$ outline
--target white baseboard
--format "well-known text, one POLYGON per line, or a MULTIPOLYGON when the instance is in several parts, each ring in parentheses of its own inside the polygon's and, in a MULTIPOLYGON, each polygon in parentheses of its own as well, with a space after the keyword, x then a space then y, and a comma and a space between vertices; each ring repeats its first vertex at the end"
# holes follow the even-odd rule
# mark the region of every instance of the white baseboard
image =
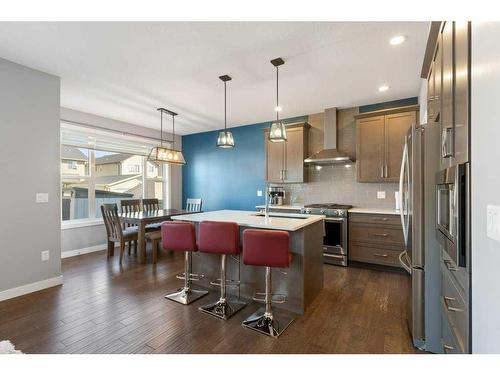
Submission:
POLYGON ((97 245, 89 247, 78 249, 66 251, 61 252, 61 257, 62 259, 76 256, 104 250, 108 249, 107 248, 107 244, 99 244, 101 245, 97 245))
POLYGON ((61 275, 48 279, 43 280, 33 283, 24 285, 10 289, 2 291, 0 291, 0 301, 2 301, 20 296, 31 293, 48 288, 63 284, 63 275, 61 275))

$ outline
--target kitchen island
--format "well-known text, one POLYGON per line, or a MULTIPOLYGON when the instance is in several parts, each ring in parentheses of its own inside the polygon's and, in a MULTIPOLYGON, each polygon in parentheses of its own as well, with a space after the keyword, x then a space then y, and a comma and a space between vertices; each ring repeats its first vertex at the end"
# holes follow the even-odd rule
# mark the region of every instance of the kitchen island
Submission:
MULTIPOLYGON (((273 269, 272 278, 272 288, 274 294, 283 294, 287 295, 287 301, 278 307, 297 314, 303 314, 305 310, 323 288, 323 266, 322 249, 324 229, 323 215, 282 214, 271 214, 266 218, 263 214, 250 211, 222 210, 216 211, 183 215, 172 217, 174 221, 188 221, 197 224, 202 221, 221 221, 236 222, 240 229, 240 241, 244 229, 251 228, 288 231, 290 235, 290 251, 293 255, 292 261, 288 269, 273 269)), ((234 298, 239 298, 250 301, 255 292, 263 292, 265 288, 265 267, 259 267, 244 265, 240 257, 229 257, 227 263, 227 280, 240 280, 240 286, 234 289, 228 288, 227 292, 234 298)), ((193 254, 193 272, 205 275, 203 279, 194 283, 208 289, 215 289, 210 283, 220 277, 220 257, 216 255, 197 252, 193 254)))

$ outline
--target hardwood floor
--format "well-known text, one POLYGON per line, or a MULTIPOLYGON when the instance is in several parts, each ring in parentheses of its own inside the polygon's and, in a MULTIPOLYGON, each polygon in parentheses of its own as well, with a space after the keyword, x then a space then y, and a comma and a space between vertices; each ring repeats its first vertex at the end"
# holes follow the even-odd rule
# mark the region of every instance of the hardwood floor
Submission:
POLYGON ((304 316, 298 317, 279 339, 270 338, 241 327, 241 322, 260 306, 254 302, 227 321, 219 320, 198 311, 198 307, 217 298, 216 291, 187 307, 164 299, 163 295, 178 288, 182 282, 174 277, 183 269, 183 254, 160 254, 156 267, 150 264, 139 265, 135 256, 125 257, 122 270, 118 265, 118 256, 107 263, 105 251, 62 260, 64 285, 6 301, 0 302, 0 340, 9 339, 22 351, 28 353, 414 353, 406 325, 405 308, 408 292, 408 278, 401 273, 381 271, 357 267, 344 268, 325 265, 325 288, 304 316))

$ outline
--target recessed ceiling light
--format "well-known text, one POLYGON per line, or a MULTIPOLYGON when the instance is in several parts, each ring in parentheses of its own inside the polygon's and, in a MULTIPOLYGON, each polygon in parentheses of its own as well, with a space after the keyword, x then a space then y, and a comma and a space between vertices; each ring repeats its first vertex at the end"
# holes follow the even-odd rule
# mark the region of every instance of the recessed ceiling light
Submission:
POLYGON ((406 37, 402 35, 397 35, 399 36, 395 36, 390 39, 390 45, 399 45, 403 43, 406 39, 406 37))
POLYGON ((385 85, 383 85, 379 87, 378 90, 380 92, 384 92, 388 90, 389 88, 389 86, 385 85))

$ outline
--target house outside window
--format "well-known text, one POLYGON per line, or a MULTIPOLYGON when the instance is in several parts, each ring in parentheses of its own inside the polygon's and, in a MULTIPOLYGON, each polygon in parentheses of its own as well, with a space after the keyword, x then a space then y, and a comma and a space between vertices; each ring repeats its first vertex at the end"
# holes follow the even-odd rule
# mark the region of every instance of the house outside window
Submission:
MULTIPOLYGON (((150 148, 141 144, 127 143, 113 139, 112 133, 99 143, 99 137, 95 136, 95 143, 100 149, 91 149, 63 144, 61 150, 62 221, 101 218, 101 208, 102 203, 116 203, 120 209, 120 200, 125 199, 158 198, 160 202, 160 206, 165 207, 167 167, 162 164, 158 165, 147 161, 147 152, 150 148), (123 144, 126 152, 119 152, 119 147, 123 144), (109 150, 104 149, 109 143, 109 150), (140 154, 130 153, 135 150, 140 154), (142 173, 143 169, 148 173, 142 173)), ((73 127, 65 127, 62 123, 62 142, 66 141, 78 144, 75 140, 79 134, 74 132, 73 127)), ((85 138, 79 144, 85 144, 85 138)))

